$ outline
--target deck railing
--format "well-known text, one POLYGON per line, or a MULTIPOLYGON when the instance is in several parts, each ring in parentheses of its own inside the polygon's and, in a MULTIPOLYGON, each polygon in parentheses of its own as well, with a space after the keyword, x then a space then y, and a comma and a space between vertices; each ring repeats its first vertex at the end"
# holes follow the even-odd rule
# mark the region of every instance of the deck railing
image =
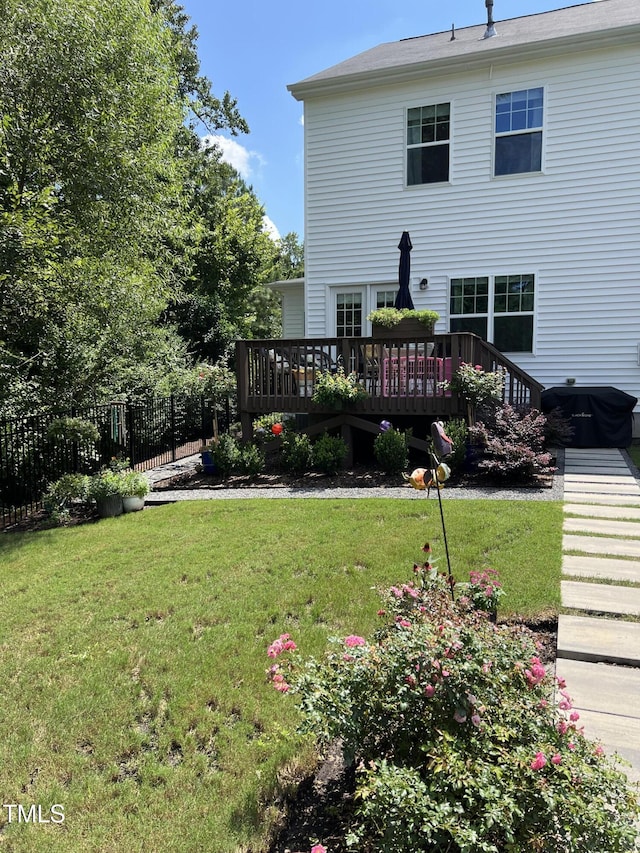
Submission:
POLYGON ((519 407, 539 407, 542 386, 492 346, 476 336, 468 333, 429 335, 408 340, 396 338, 390 333, 383 338, 328 338, 238 341, 236 345, 236 361, 238 392, 238 407, 245 437, 249 437, 253 416, 274 411, 327 414, 336 411, 316 404, 311 397, 320 372, 327 370, 334 371, 341 365, 347 373, 353 370, 369 392, 367 398, 349 406, 352 413, 364 416, 424 415, 435 417, 465 416, 465 403, 443 385, 463 362, 482 365, 485 370, 503 369, 505 376, 504 401, 519 407))

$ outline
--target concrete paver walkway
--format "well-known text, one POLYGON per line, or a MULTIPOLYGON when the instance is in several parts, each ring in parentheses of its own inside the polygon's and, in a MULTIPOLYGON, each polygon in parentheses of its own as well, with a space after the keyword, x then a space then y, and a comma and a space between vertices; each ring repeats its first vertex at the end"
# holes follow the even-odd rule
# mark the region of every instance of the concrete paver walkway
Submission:
POLYGON ((556 674, 564 678, 587 735, 601 740, 607 752, 617 754, 631 763, 631 768, 622 765, 631 781, 640 782, 640 621, 636 620, 640 613, 640 487, 623 453, 616 449, 569 449, 565 452, 563 561, 562 608, 573 612, 559 617, 556 674))

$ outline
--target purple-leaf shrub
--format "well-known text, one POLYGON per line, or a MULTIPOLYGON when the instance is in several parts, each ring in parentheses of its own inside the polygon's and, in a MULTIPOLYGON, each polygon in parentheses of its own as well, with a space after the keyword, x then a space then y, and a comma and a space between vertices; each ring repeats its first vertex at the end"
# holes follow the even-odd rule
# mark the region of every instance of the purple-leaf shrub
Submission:
POLYGON ((551 455, 544 450, 546 416, 534 409, 523 413, 508 404, 497 408, 487 422, 480 422, 469 428, 469 434, 472 441, 482 447, 482 456, 477 464, 478 468, 494 477, 509 479, 528 480, 537 475, 552 473, 555 469, 551 464, 551 455))

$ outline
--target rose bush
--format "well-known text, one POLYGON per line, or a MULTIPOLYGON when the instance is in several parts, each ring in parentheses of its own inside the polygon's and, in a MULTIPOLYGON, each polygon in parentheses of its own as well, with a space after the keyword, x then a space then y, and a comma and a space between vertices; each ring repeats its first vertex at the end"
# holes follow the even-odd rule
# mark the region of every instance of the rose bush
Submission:
POLYGON ((284 636, 269 647, 279 660, 267 671, 277 689, 296 696, 303 714, 303 728, 315 735, 320 745, 341 742, 346 761, 356 763, 356 812, 346 840, 353 849, 391 853, 502 853, 531 850, 555 853, 634 851, 639 807, 623 773, 604 755, 601 747, 584 736, 564 682, 559 683, 541 661, 532 636, 522 629, 492 624, 467 595, 462 602, 453 600, 450 583, 428 563, 414 565, 415 580, 387 590, 379 614, 384 623, 370 640, 356 635, 333 639, 325 659, 301 662, 299 650, 284 647, 292 640, 284 636))

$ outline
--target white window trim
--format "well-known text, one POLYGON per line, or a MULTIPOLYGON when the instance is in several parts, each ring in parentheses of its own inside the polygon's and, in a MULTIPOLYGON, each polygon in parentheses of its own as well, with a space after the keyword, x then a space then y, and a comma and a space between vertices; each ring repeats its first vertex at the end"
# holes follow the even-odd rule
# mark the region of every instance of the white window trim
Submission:
MULTIPOLYGON (((537 269, 529 269, 525 272, 511 269, 509 271, 479 272, 469 272, 452 274, 447 277, 447 315, 446 322, 449 331, 451 320, 461 317, 487 317, 487 330, 493 332, 494 328, 493 324, 495 316, 501 317, 508 316, 533 316, 532 343, 532 349, 528 351, 500 351, 514 361, 525 356, 535 356, 537 351, 537 315, 540 276, 537 269), (494 310, 495 278, 501 276, 520 275, 531 274, 534 278, 534 306, 532 312, 512 312, 504 313, 500 312, 496 315, 494 310), (451 314, 450 308, 451 290, 451 283, 453 279, 470 278, 484 278, 488 278, 489 282, 488 314, 469 314, 465 315, 451 314)), ((493 341, 488 341, 493 345, 493 341)))
MULTIPOLYGON (((437 96, 431 97, 418 104, 416 99, 406 103, 403 110, 403 186, 405 190, 412 191, 435 187, 445 187, 453 184, 452 174, 454 147, 454 103, 451 95, 441 97, 437 96), (448 180, 439 182, 408 184, 408 153, 409 149, 408 136, 408 110, 420 106, 436 105, 440 103, 448 103, 450 108, 449 123, 449 161, 448 180)), ((414 148, 423 146, 410 146, 414 148)))
POLYGON ((368 312, 367 289, 366 285, 362 284, 344 285, 329 285, 330 296, 328 310, 328 321, 326 327, 329 331, 329 337, 337 337, 337 298, 338 294, 350 294, 359 293, 362 298, 362 333, 364 336, 367 323, 366 318, 368 312))
POLYGON ((535 83, 517 83, 508 88, 508 84, 495 88, 491 95, 491 154, 490 175, 492 180, 511 180, 545 175, 547 129, 548 95, 549 89, 548 84, 537 82, 535 83), (500 175, 495 175, 496 139, 500 136, 517 135, 524 132, 538 132, 538 128, 534 129, 497 134, 496 129, 496 99, 498 94, 528 89, 543 88, 543 119, 541 128, 539 129, 542 133, 541 159, 540 171, 531 171, 500 175))

